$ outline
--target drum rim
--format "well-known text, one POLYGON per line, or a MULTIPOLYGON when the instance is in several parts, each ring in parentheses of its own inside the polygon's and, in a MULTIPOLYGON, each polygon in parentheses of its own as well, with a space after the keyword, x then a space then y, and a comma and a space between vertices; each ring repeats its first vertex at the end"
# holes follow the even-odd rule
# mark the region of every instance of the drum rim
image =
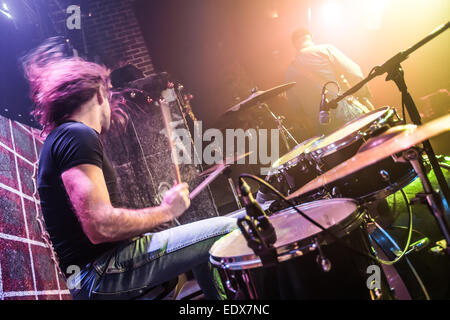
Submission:
POLYGON ((300 162, 306 158, 306 155, 310 149, 324 137, 323 135, 321 136, 316 136, 306 140, 299 144, 298 146, 304 143, 312 142, 301 154, 289 160, 288 160, 281 164, 275 167, 274 166, 277 161, 291 152, 295 150, 295 147, 291 150, 283 155, 275 161, 275 162, 271 167, 270 172, 272 175, 275 174, 279 174, 288 169, 292 167, 297 165, 300 162))
MULTIPOLYGON (((334 241, 331 237, 326 235, 322 230, 310 236, 276 248, 279 263, 290 259, 304 255, 317 249, 317 244, 324 245, 330 244, 334 241)), ((311 204, 315 204, 321 201, 340 201, 351 202, 356 205, 356 209, 339 223, 334 225, 327 229, 338 237, 342 237, 348 234, 356 228, 361 225, 366 212, 362 206, 354 199, 348 198, 333 198, 329 199, 319 200, 305 203, 297 206, 311 204)), ((260 258, 253 252, 250 254, 238 256, 218 257, 213 255, 212 250, 214 246, 209 251, 211 263, 224 269, 233 270, 240 270, 257 268, 263 266, 260 258)), ((287 211, 294 210, 291 208, 287 208, 270 215, 272 216, 281 214, 287 211)), ((238 228, 232 232, 241 232, 238 228)))
MULTIPOLYGON (((364 118, 384 109, 384 113, 370 123, 364 126, 358 130, 336 141, 318 149, 314 150, 314 148, 311 149, 306 153, 316 160, 334 153, 348 146, 370 134, 369 130, 372 124, 376 122, 379 124, 384 124, 392 117, 396 114, 395 108, 388 106, 376 109, 368 113, 364 114, 364 118)), ((362 119, 362 116, 346 123, 344 126, 350 125, 358 120, 362 119)), ((329 134, 329 136, 341 129, 341 127, 329 134)), ((327 135, 322 138, 326 138, 328 135, 327 135)))
POLYGON ((370 202, 384 199, 385 198, 404 188, 414 181, 418 178, 418 176, 414 169, 409 169, 408 173, 384 188, 376 190, 369 194, 357 198, 358 202, 370 202))

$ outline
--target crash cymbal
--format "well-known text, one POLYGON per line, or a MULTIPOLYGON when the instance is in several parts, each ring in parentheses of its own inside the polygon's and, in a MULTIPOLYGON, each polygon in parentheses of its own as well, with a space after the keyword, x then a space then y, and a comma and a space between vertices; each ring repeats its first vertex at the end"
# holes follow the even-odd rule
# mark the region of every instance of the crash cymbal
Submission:
POLYGON ((243 110, 247 108, 274 97, 286 91, 292 87, 297 83, 295 82, 291 82, 286 84, 280 85, 265 91, 258 91, 253 93, 246 99, 240 102, 227 110, 225 113, 226 114, 230 112, 235 112, 239 110, 243 110))
POLYGON ((450 131, 450 114, 429 122, 420 126, 412 125, 397 126, 389 129, 381 135, 374 138, 380 141, 378 145, 374 144, 371 148, 366 149, 358 153, 353 157, 342 163, 318 177, 308 183, 287 197, 292 199, 309 192, 325 186, 337 180, 341 179, 366 167, 404 150, 414 146, 428 139, 443 133, 450 131), (382 138, 387 136, 387 140, 382 138))
POLYGON ((247 152, 247 153, 239 155, 236 154, 232 156, 226 158, 220 163, 202 172, 199 176, 201 177, 209 175, 218 170, 222 170, 223 166, 228 166, 232 164, 237 162, 237 161, 250 155, 253 152, 247 152))

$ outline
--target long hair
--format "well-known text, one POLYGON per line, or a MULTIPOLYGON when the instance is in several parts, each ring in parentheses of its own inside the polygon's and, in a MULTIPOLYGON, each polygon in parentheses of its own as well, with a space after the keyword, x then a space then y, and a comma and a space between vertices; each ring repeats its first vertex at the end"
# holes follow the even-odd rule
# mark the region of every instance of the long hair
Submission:
MULTIPOLYGON (((30 96, 33 103, 33 108, 31 113, 42 127, 42 133, 44 137, 56 127, 65 121, 84 103, 92 99, 102 86, 107 90, 110 82, 110 70, 102 65, 87 61, 79 57, 65 55, 65 45, 61 37, 54 37, 48 39, 40 46, 21 59, 26 78, 30 84, 30 96)), ((112 111, 112 122, 120 124, 124 126, 127 121, 127 115, 118 106, 117 99, 113 99, 111 94, 110 102, 112 111)))

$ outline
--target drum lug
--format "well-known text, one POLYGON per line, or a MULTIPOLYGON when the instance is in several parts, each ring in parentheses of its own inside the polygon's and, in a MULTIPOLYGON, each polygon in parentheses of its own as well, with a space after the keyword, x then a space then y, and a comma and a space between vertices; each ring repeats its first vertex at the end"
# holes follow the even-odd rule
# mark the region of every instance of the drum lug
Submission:
POLYGON ((321 268, 323 272, 328 272, 331 270, 332 264, 331 266, 331 261, 325 257, 319 254, 316 258, 316 262, 318 263, 321 268))
POLYGON ((379 173, 383 181, 388 182, 390 184, 391 184, 390 181, 390 176, 388 172, 386 170, 382 169, 379 173))
POLYGON ((335 185, 332 189, 331 194, 333 198, 341 198, 342 196, 339 190, 335 185))
POLYGON ((319 252, 316 258, 316 262, 322 270, 324 272, 329 272, 331 269, 332 265, 330 260, 324 256, 322 249, 317 239, 315 239, 314 242, 313 247, 318 249, 319 252))
POLYGON ((381 289, 377 288, 375 288, 370 290, 370 295, 372 300, 382 300, 383 296, 381 289))
POLYGON ((229 277, 226 271, 225 273, 225 284, 228 290, 235 295, 236 295, 238 291, 234 288, 232 283, 233 281, 236 285, 236 280, 234 274, 230 274, 230 276, 229 277))
POLYGON ((232 292, 234 294, 238 293, 237 292, 237 290, 233 288, 233 285, 232 285, 230 280, 229 279, 225 281, 226 286, 228 290, 232 292))

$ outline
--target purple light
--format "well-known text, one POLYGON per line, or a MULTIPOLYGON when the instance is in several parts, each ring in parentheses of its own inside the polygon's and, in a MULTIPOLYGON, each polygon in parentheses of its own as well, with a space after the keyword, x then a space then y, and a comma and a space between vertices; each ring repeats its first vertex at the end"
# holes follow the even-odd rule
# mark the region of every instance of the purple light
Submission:
POLYGON ((4 9, 0 9, 0 12, 6 16, 7 18, 12 19, 13 19, 12 15, 9 13, 9 9, 6 3, 3 2, 2 4, 2 8, 4 9))

